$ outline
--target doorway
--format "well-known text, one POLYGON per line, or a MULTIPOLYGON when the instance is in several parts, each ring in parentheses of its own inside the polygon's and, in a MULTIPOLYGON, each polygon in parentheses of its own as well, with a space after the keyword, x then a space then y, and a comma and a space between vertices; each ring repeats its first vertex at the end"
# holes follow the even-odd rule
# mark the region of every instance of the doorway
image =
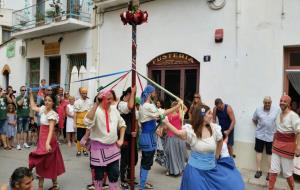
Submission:
MULTIPOLYGON (((190 56, 186 54, 177 52, 171 52, 159 56, 155 58, 148 63, 148 76, 153 80, 158 83, 172 93, 177 96, 181 98, 188 107, 191 105, 193 98, 194 93, 198 93, 199 89, 199 82, 200 64, 197 60, 190 56)), ((159 90, 157 91, 159 99, 163 101, 165 108, 169 108, 171 104, 175 99, 162 91, 159 90)))
POLYGON ((58 84, 60 84, 60 72, 61 60, 60 56, 58 57, 49 57, 49 85, 58 84))
POLYGON ((291 109, 297 113, 299 116, 300 114, 300 47, 285 47, 284 50, 284 93, 288 94, 292 99, 291 109))

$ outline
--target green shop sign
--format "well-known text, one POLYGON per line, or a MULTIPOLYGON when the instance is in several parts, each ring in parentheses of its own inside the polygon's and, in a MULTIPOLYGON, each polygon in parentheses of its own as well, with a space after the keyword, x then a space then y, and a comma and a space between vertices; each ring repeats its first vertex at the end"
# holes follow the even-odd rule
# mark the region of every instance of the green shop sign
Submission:
POLYGON ((10 42, 12 43, 8 43, 6 49, 6 55, 9 59, 10 58, 15 56, 15 46, 16 46, 15 42, 10 42))

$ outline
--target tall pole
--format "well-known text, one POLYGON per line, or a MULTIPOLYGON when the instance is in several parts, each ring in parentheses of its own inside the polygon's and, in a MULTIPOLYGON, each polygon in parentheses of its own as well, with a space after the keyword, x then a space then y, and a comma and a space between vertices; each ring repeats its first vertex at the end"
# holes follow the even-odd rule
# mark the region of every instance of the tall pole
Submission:
MULTIPOLYGON (((135 86, 136 84, 136 51, 137 47, 136 42, 136 32, 137 28, 135 24, 132 24, 132 86, 135 86)), ((130 167, 130 189, 133 190, 134 190, 135 172, 135 161, 136 141, 136 137, 132 137, 131 144, 131 149, 130 147, 131 152, 130 167)), ((132 132, 136 132, 136 124, 135 106, 135 102, 134 105, 133 109, 131 113, 131 130, 132 132)))

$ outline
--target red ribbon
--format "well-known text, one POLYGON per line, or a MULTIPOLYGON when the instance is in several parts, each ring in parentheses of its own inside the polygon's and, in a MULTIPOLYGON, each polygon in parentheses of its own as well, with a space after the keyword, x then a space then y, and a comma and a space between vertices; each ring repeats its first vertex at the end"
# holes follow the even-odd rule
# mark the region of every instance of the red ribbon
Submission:
POLYGON ((106 127, 107 133, 111 132, 110 131, 109 122, 109 115, 108 114, 107 101, 105 93, 102 99, 102 108, 104 109, 105 113, 106 127))

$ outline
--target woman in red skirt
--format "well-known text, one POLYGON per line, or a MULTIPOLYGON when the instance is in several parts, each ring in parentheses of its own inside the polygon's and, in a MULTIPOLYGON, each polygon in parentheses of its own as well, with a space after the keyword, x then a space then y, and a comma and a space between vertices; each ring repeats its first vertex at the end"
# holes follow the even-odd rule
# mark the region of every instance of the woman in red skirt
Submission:
POLYGON ((45 102, 44 106, 39 107, 35 104, 32 92, 30 92, 30 101, 31 109, 39 113, 40 117, 40 129, 38 142, 37 149, 29 154, 29 169, 36 168, 36 172, 39 178, 39 190, 43 190, 44 178, 52 179, 53 185, 49 190, 58 190, 59 188, 57 181, 57 177, 65 172, 64 162, 58 145, 57 140, 55 133, 55 125, 58 121, 58 114, 54 110, 54 103, 55 97, 48 95, 44 97, 45 102))

